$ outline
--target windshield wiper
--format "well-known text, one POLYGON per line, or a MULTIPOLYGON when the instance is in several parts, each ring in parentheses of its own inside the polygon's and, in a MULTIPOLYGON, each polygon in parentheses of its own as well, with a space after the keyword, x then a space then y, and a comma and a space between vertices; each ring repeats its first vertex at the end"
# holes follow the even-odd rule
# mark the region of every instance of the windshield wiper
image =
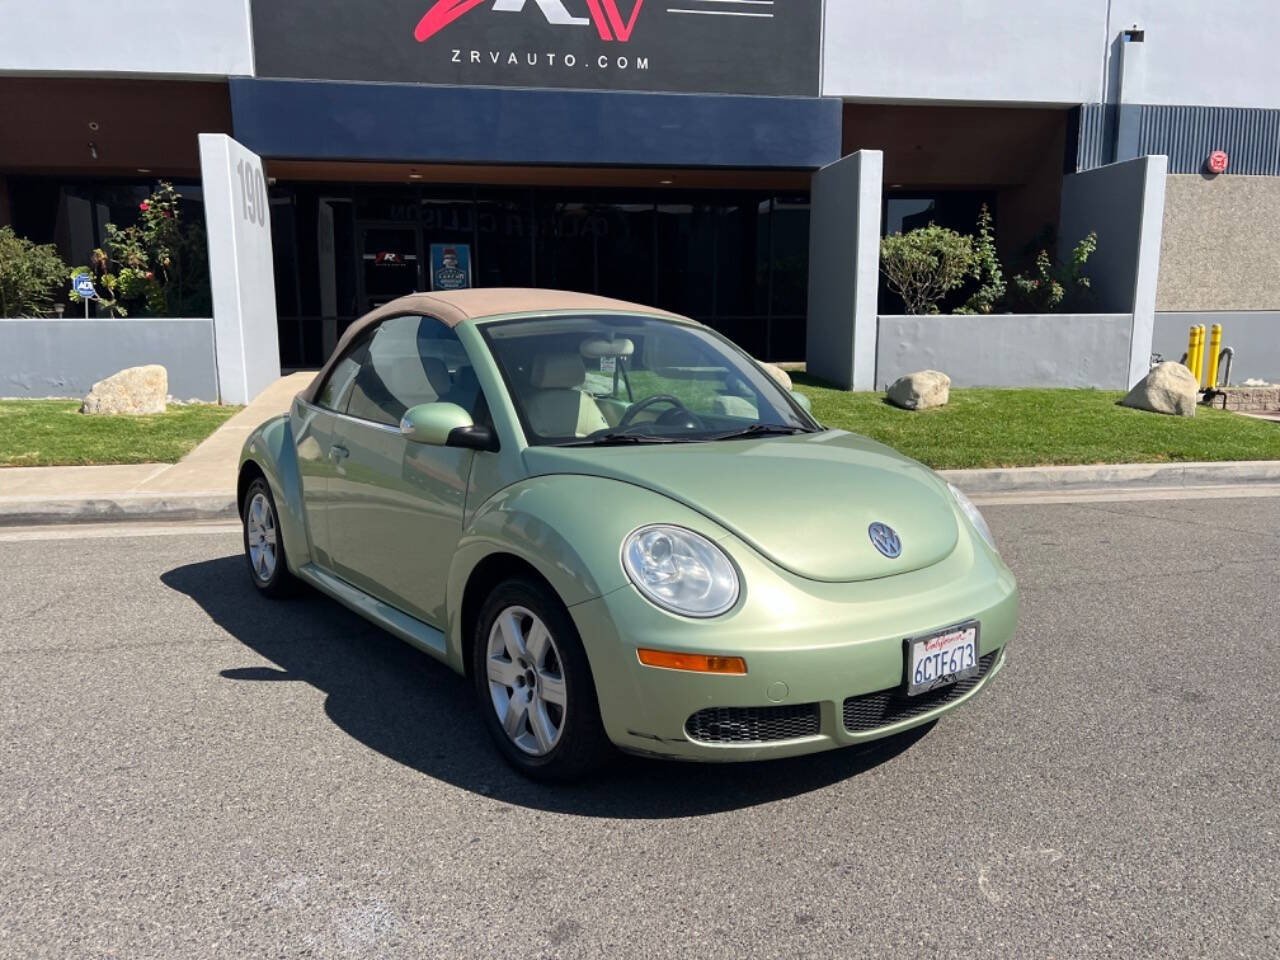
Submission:
POLYGON ((688 442, 680 438, 612 431, 596 436, 555 445, 562 447, 589 446, 603 446, 629 444, 668 443, 688 442))
POLYGON ((799 426, 757 423, 741 429, 715 435, 708 439, 715 440, 721 440, 755 436, 788 435, 812 432, 807 428, 799 426))

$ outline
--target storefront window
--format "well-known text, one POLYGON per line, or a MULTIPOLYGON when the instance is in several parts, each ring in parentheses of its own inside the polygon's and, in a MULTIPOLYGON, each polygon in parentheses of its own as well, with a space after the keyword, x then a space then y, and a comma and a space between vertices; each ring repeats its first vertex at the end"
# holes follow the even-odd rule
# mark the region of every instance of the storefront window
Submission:
POLYGON ((602 229, 596 245, 598 292, 603 295, 640 303, 651 301, 653 297, 656 264, 654 227, 655 211, 653 202, 618 202, 595 204, 594 213, 602 229))
MULTIPOLYGON (((440 186, 375 187, 300 184, 275 188, 275 200, 293 198, 293 205, 277 208, 293 218, 293 229, 273 231, 277 244, 297 243, 295 255, 276 250, 278 289, 296 284, 299 322, 280 336, 284 365, 317 365, 323 358, 317 328, 341 330, 356 316, 403 293, 430 288, 428 266, 431 244, 470 245, 471 281, 476 286, 534 286, 595 293, 678 311, 716 328, 764 359, 794 360, 803 358, 809 210, 807 196, 741 192, 440 186)), ((288 293, 281 293, 281 326, 285 328, 288 293)))
POLYGON ((535 283, 538 287, 590 292, 596 290, 595 261, 595 247, 597 236, 608 236, 608 221, 596 213, 591 204, 584 199, 548 192, 535 195, 536 238, 535 283))
POLYGON ((701 320, 709 319, 714 313, 715 246, 716 226, 715 208, 707 204, 691 203, 659 203, 657 207, 657 258, 659 265, 655 299, 657 306, 689 315, 701 320))
POLYGON ((527 190, 499 191, 482 190, 478 193, 476 207, 476 225, 477 247, 472 266, 476 285, 481 286, 529 286, 533 284, 534 228, 532 213, 532 193, 527 190))

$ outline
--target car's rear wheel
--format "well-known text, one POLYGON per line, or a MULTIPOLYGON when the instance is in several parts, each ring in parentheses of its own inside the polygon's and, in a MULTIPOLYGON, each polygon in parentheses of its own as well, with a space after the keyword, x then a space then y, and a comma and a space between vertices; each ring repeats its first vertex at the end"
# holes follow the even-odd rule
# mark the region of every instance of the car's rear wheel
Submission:
POLYGON ((270 488, 265 479, 259 477, 252 482, 245 496, 243 514, 243 533, 245 554, 252 582, 261 593, 274 597, 285 595, 294 587, 294 581, 287 567, 283 538, 280 532, 278 514, 270 488))
POLYGON ((510 764, 526 776, 543 780, 573 780, 601 765, 611 753, 600 719, 596 692, 587 657, 572 620, 558 598, 540 584, 518 578, 504 582, 492 591, 481 611, 473 644, 472 674, 479 706, 496 744, 510 764))

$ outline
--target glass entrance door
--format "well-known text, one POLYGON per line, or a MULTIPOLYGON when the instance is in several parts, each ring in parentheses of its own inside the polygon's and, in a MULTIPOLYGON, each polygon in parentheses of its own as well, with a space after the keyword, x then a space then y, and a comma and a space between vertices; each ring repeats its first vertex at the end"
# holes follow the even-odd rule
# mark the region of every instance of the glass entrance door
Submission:
POLYGON ((361 229, 360 245, 362 260, 360 274, 363 311, 368 311, 406 294, 425 289, 420 234, 418 227, 366 227, 361 229))

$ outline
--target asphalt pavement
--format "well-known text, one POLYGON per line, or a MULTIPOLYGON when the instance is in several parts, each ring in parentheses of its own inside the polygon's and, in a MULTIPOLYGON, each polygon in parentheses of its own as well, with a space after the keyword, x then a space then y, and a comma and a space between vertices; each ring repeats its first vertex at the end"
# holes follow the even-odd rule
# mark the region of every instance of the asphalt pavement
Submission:
POLYGON ((1280 957, 1280 498, 993 505, 984 509, 1024 592, 1023 624, 1006 669, 985 694, 932 728, 867 749, 751 766, 700 766, 625 758, 592 784, 548 788, 512 775, 489 745, 462 679, 314 592, 284 603, 258 598, 245 578, 237 533, 193 526, 0 531, 0 947, 1 957, 835 957, 1280 957))

